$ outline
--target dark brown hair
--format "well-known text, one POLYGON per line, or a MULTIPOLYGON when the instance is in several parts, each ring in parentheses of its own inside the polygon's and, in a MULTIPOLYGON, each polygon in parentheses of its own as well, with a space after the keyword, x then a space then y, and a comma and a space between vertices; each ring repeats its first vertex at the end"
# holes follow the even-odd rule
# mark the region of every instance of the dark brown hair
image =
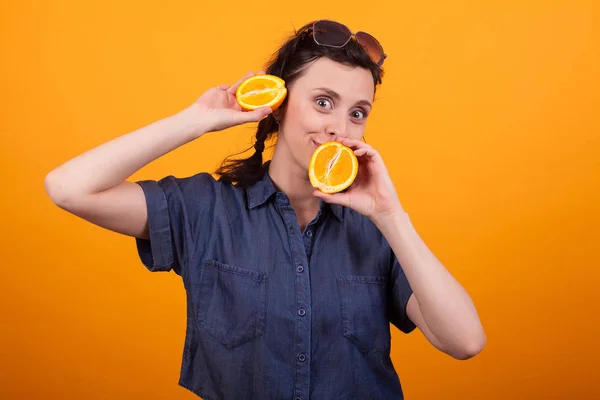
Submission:
MULTIPOLYGON (((312 21, 301 28, 283 44, 266 65, 265 72, 282 78, 288 87, 301 76, 306 66, 321 57, 326 57, 336 62, 351 66, 361 67, 370 71, 373 77, 375 87, 382 82, 383 70, 373 62, 362 46, 355 40, 351 40, 343 48, 334 48, 317 44, 312 37, 312 21)), ((238 186, 249 186, 261 179, 264 173, 263 159, 262 155, 266 141, 272 138, 278 130, 278 123, 274 116, 271 114, 259 122, 256 134, 255 153, 248 158, 238 159, 226 158, 216 172, 221 181, 229 182, 238 186)), ((287 97, 281 106, 283 108, 287 105, 287 97)))

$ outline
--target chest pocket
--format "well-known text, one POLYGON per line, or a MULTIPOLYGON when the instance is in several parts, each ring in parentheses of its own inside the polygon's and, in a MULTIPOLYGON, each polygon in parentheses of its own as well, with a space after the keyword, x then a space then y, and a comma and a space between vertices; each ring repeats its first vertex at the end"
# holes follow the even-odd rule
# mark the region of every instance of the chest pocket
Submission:
POLYGON ((196 317, 200 325, 212 336, 228 348, 232 348, 261 336, 265 331, 266 309, 266 274, 251 270, 225 264, 210 260, 205 263, 200 282, 196 284, 197 293, 196 300, 196 317))
POLYGON ((346 276, 337 278, 337 283, 339 294, 343 335, 353 343, 365 354, 375 351, 389 351, 391 338, 388 315, 387 286, 387 276, 346 276))

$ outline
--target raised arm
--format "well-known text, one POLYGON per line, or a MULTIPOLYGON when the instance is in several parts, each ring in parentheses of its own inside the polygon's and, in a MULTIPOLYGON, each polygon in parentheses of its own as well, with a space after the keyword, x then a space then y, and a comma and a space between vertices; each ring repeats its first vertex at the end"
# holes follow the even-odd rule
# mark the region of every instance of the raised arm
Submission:
POLYGON ((267 107, 250 112, 243 112, 235 99, 235 90, 242 81, 253 74, 249 73, 243 77, 234 86, 223 85, 208 90, 194 103, 178 113, 102 144, 66 162, 50 172, 46 177, 44 183, 46 191, 53 202, 59 207, 90 222, 107 229, 134 237, 148 238, 147 213, 144 194, 140 186, 125 180, 152 161, 175 149, 212 131, 217 131, 248 122, 259 121, 272 111, 267 107))

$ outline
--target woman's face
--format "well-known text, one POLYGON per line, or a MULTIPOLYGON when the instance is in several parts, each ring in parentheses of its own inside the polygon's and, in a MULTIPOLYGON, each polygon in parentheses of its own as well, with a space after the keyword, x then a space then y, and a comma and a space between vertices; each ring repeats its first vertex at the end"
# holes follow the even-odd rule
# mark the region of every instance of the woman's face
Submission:
POLYGON ((277 145, 286 147, 294 162, 303 169, 307 170, 313 152, 322 143, 334 140, 338 137, 347 137, 355 139, 362 139, 368 115, 371 111, 374 94, 374 82, 370 71, 362 68, 346 66, 326 58, 320 58, 306 68, 301 76, 289 87, 287 104, 280 119, 280 128, 277 145))

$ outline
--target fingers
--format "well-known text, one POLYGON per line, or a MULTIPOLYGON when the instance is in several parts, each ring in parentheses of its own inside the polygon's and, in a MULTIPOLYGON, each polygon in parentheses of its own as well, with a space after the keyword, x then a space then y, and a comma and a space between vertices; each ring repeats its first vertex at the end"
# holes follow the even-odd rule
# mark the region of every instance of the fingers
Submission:
POLYGON ((217 88, 224 91, 228 90, 230 87, 230 86, 226 84, 221 84, 223 85, 219 85, 217 88))
POLYGON ((366 143, 362 141, 348 138, 349 137, 338 136, 335 140, 349 147, 354 148, 360 148, 364 146, 362 145, 366 145, 366 143))
POLYGON ((372 156, 376 156, 378 153, 373 147, 364 142, 360 140, 352 139, 344 137, 339 137, 335 140, 353 149, 356 156, 365 156, 363 155, 372 156))
POLYGON ((249 122, 258 122, 273 112, 270 107, 262 107, 252 111, 241 111, 237 113, 235 117, 237 124, 241 124, 249 122))
POLYGON ((347 193, 343 193, 329 194, 324 193, 319 190, 315 190, 313 193, 313 196, 317 197, 330 204, 337 204, 348 207, 350 206, 350 200, 347 193))
POLYGON ((241 78, 232 86, 228 89, 228 92, 235 94, 237 89, 240 85, 242 83, 247 79, 250 77, 255 75, 256 74, 252 72, 248 72, 241 78))
POLYGON ((368 153, 368 149, 365 148, 361 148, 354 151, 355 155, 361 157, 359 156, 363 156, 368 153))

